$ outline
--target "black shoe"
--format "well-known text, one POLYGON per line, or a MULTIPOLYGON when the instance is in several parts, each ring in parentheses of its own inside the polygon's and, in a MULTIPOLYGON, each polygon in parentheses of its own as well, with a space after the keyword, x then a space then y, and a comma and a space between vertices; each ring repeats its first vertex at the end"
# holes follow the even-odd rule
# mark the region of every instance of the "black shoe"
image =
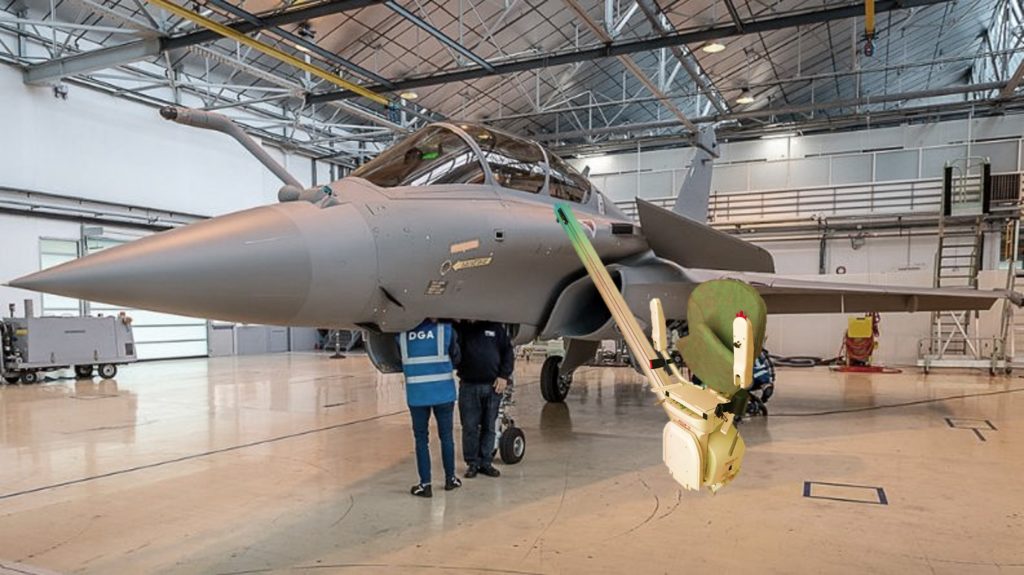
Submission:
POLYGON ((432 498, 432 489, 431 485, 427 484, 428 485, 417 484, 411 488, 410 493, 415 496, 428 498, 432 498))
POLYGON ((458 488, 462 486, 462 482, 459 478, 455 476, 451 476, 446 479, 444 489, 447 491, 451 491, 458 488))
POLYGON ((470 466, 467 470, 464 476, 466 478, 473 478, 477 476, 478 470, 475 466, 470 466))
POLYGON ((489 465, 490 466, 484 467, 479 469, 479 473, 481 473, 487 476, 494 478, 498 477, 501 475, 500 471, 493 466, 489 465))

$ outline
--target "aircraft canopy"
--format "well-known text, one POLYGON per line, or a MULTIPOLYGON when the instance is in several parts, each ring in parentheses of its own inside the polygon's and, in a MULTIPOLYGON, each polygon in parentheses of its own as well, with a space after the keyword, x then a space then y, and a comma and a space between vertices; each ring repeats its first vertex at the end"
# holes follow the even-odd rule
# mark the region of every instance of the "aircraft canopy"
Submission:
POLYGON ((447 184, 496 184, 503 187, 530 193, 550 195, 556 198, 576 202, 585 202, 593 189, 589 181, 568 164, 536 143, 482 126, 469 124, 433 124, 411 135, 356 170, 350 175, 365 179, 381 187, 420 186, 447 184))

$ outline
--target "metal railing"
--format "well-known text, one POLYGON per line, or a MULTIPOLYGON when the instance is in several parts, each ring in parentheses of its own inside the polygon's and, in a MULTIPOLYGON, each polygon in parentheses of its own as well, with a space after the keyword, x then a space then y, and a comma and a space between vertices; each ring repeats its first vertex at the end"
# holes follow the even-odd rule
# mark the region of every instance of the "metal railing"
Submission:
MULTIPOLYGON (((908 214, 936 214, 941 209, 942 179, 932 179, 899 181, 869 184, 858 184, 722 193, 713 193, 709 198, 709 222, 716 224, 737 224, 766 223, 825 217, 908 214)), ((618 207, 635 220, 636 216, 635 200, 616 202, 618 207)), ((670 208, 674 202, 674 197, 649 199, 661 207, 670 208)))
MULTIPOLYGON (((942 178, 893 181, 870 184, 851 184, 724 193, 712 193, 709 198, 708 222, 717 226, 782 223, 800 220, 805 221, 833 218, 913 215, 918 216, 937 216, 942 209, 942 178)), ((1024 179, 1019 172, 993 175, 992 209, 1001 210, 1017 206, 1024 194, 1024 179)), ((616 206, 632 219, 637 220, 636 203, 633 199, 616 202, 616 206)), ((980 203, 980 177, 971 174, 967 179, 978 184, 976 197, 957 197, 957 204, 980 203)), ((675 197, 659 197, 647 200, 658 206, 671 209, 675 201, 675 197)))

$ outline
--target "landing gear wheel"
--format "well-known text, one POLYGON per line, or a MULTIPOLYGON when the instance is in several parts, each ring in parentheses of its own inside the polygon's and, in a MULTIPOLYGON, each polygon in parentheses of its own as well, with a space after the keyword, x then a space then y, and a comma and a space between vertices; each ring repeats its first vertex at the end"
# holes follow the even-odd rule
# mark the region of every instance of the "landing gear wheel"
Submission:
POLYGON ((561 356, 550 356, 545 360, 541 370, 541 390, 543 398, 548 402, 555 403, 559 403, 564 402, 572 382, 572 375, 564 376, 559 376, 559 369, 563 359, 561 356))
POLYGON ((519 463, 525 455, 526 445, 525 434, 520 428, 514 427, 510 427, 501 434, 499 450, 501 459, 505 464, 511 465, 519 463))
POLYGON ((19 374, 13 374, 11 375, 6 375, 2 378, 9 384, 15 384, 19 383, 20 379, 21 379, 19 374))
POLYGON ((94 367, 90 365, 75 365, 74 370, 77 379, 90 379, 93 377, 94 367))
POLYGON ((116 377, 118 371, 116 366, 112 364, 104 364, 99 367, 99 374, 102 379, 111 379, 116 377))
POLYGON ((38 373, 30 371, 26 371, 21 374, 21 381, 26 384, 33 384, 39 382, 39 378, 38 373))

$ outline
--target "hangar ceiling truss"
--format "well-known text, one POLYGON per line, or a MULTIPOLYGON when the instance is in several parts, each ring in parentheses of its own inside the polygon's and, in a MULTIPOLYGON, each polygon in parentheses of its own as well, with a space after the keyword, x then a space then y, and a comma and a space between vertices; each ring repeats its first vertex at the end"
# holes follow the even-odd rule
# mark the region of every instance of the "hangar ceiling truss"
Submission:
POLYGON ((408 131, 437 120, 471 120, 544 140, 567 153, 685 141, 699 126, 714 122, 722 136, 740 140, 782 132, 806 133, 971 116, 1017 113, 1024 107, 1024 12, 1018 0, 878 0, 873 52, 866 54, 864 3, 828 0, 454 0, 446 3, 423 0, 170 0, 191 14, 172 13, 146 0, 0 0, 0 60, 22 68, 26 84, 53 86, 55 97, 75 97, 69 86, 83 86, 155 106, 173 103, 223 111, 260 137, 343 166, 353 167, 408 131), (222 25, 246 38, 225 37, 222 25))

